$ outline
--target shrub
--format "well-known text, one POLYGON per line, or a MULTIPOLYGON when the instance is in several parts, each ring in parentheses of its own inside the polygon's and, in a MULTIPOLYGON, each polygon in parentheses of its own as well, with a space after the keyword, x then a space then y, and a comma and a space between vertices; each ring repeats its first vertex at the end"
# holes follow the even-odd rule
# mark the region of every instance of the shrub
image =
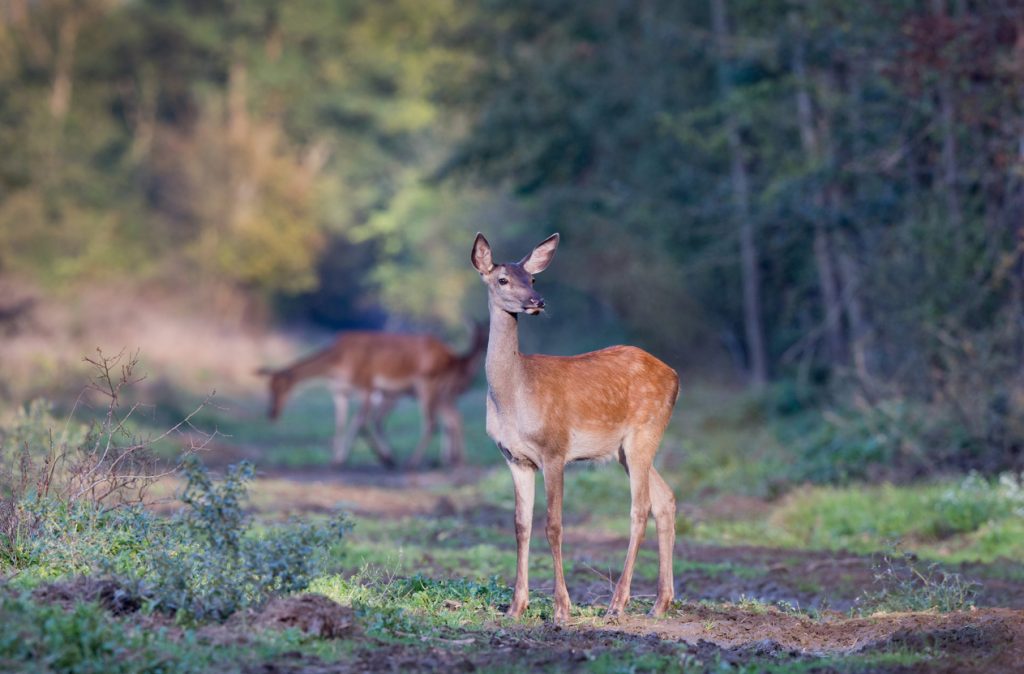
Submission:
POLYGON ((273 595, 305 589, 323 565, 326 550, 351 527, 345 518, 337 517, 315 524, 293 522, 256 534, 241 505, 246 493, 246 483, 253 477, 252 465, 245 462, 229 469, 222 483, 215 483, 205 468, 194 458, 185 463, 183 471, 188 482, 181 499, 187 505, 172 524, 173 535, 153 554, 149 569, 141 575, 142 586, 153 608, 191 619, 224 619, 237 610, 261 604, 273 595))
POLYGON ((806 481, 822 484, 846 484, 858 480, 876 479, 920 472, 925 464, 920 448, 921 422, 913 409, 900 400, 890 400, 862 409, 831 411, 821 414, 812 425, 794 440, 797 448, 797 461, 793 464, 792 477, 795 481, 806 481))
POLYGON ((165 537, 167 523, 138 505, 107 509, 88 501, 65 502, 54 498, 37 499, 31 496, 18 503, 19 507, 32 523, 30 535, 18 535, 13 538, 5 561, 19 569, 32 568, 34 577, 42 579, 102 572, 118 575, 135 573, 149 563, 150 547, 165 537))
POLYGON ((22 506, 37 522, 31 537, 19 537, 13 559, 19 569, 31 569, 34 580, 74 575, 107 575, 122 578, 150 608, 193 620, 223 620, 237 610, 259 605, 275 594, 301 591, 321 569, 327 549, 341 538, 350 525, 341 516, 316 524, 292 522, 256 533, 242 506, 253 467, 247 463, 231 467, 219 485, 194 457, 182 467, 188 484, 181 497, 186 506, 172 519, 160 519, 137 505, 106 509, 87 501, 64 502, 54 499, 30 501, 22 506))
MULTIPOLYGON (((215 434, 203 434, 192 427, 191 418, 205 407, 206 401, 178 423, 156 437, 138 437, 129 431, 130 420, 137 406, 122 408, 121 401, 127 389, 141 380, 135 373, 139 355, 122 353, 107 358, 100 350, 96 358, 85 358, 96 373, 95 381, 85 390, 106 399, 105 414, 88 425, 56 420, 49 402, 38 400, 17 411, 9 422, 0 428, 0 564, 16 566, 27 562, 20 555, 30 554, 38 539, 53 543, 53 534, 62 537, 53 525, 69 527, 66 533, 87 538, 90 529, 103 529, 110 520, 122 515, 106 515, 114 507, 141 503, 148 487, 160 479, 175 472, 183 460, 212 440, 215 434), (177 463, 163 464, 158 462, 152 450, 154 443, 179 431, 186 425, 194 432, 177 463)), ((50 546, 50 553, 58 552, 60 547, 50 546)), ((126 531, 134 527, 120 527, 126 531)))

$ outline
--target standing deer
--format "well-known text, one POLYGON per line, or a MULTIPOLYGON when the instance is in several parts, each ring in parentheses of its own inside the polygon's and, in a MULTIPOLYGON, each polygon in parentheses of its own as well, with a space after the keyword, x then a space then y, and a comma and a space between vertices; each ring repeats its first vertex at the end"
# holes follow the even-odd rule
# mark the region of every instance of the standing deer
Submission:
POLYGON ((484 365, 488 384, 486 430, 504 456, 512 473, 515 495, 515 529, 517 544, 517 568, 513 599, 507 615, 519 618, 528 606, 528 558, 533 516, 535 470, 542 470, 547 500, 547 534, 555 569, 554 620, 559 623, 569 617, 570 600, 564 579, 561 548, 564 468, 569 461, 619 459, 629 478, 631 497, 631 528, 625 563, 607 612, 611 616, 621 615, 629 599, 631 581, 638 549, 643 539, 649 514, 653 511, 658 534, 659 560, 658 593, 650 614, 663 615, 674 597, 672 558, 675 536, 675 499, 668 485, 652 465, 678 395, 679 383, 677 372, 645 351, 631 346, 616 346, 576 356, 523 355, 519 352, 518 314, 538 315, 546 304, 534 288, 534 276, 548 267, 556 250, 560 235, 553 234, 517 263, 493 264, 491 247, 483 235, 477 233, 470 259, 487 287, 491 331, 484 365))
POLYGON ((348 332, 339 337, 332 345, 285 368, 277 370, 262 369, 259 374, 269 375, 270 401, 268 417, 274 420, 278 417, 291 390, 303 380, 320 377, 328 378, 334 401, 336 428, 333 443, 333 464, 338 465, 344 463, 359 432, 365 427, 369 433, 370 445, 384 465, 394 466, 393 451, 384 436, 382 423, 400 396, 413 395, 418 399, 422 417, 421 433, 409 463, 418 465, 436 427, 436 417, 441 416, 442 436, 442 459, 452 463, 460 463, 463 457, 462 421, 456 407, 457 398, 471 385, 486 345, 486 331, 477 324, 469 350, 461 355, 455 354, 440 341, 430 336, 361 331, 348 332), (350 397, 357 397, 361 404, 352 423, 347 422, 350 397))

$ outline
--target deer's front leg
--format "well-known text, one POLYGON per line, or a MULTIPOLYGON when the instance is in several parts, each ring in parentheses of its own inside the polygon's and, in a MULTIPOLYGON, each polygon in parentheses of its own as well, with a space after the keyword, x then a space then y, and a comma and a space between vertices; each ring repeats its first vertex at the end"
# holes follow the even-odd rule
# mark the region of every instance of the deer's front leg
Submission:
POLYGON ((349 400, 346 392, 339 388, 333 388, 332 393, 335 410, 335 432, 332 441, 332 464, 337 465, 343 464, 347 458, 350 446, 346 441, 346 428, 348 421, 349 400))
POLYGON ((564 579, 562 553, 562 512, 564 481, 564 466, 560 464, 545 464, 544 469, 544 474, 547 505, 547 523, 546 532, 552 554, 555 578, 554 597, 554 622, 559 623, 564 622, 568 619, 570 610, 570 600, 564 579))
POLYGON ((532 530, 535 487, 535 471, 533 467, 510 459, 508 463, 512 475, 515 494, 515 530, 517 545, 517 565, 516 578, 512 602, 506 615, 518 618, 523 614, 529 604, 528 571, 530 538, 532 530))

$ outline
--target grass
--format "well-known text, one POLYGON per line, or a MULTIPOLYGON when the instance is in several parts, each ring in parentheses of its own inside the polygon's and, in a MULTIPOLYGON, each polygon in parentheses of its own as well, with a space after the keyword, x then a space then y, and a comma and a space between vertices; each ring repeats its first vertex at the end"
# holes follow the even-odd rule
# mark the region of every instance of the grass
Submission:
POLYGON ((762 518, 739 521, 711 521, 698 523, 693 533, 693 539, 709 543, 762 545, 823 550, 848 550, 861 553, 886 551, 896 545, 925 557, 948 562, 975 561, 987 562, 1018 558, 1024 553, 1024 523, 1015 494, 1001 488, 999 484, 987 483, 976 476, 960 480, 927 485, 898 486, 806 487, 793 492, 772 506, 762 518))
MULTIPOLYGON (((498 453, 483 432, 482 391, 476 390, 462 401, 472 479, 458 488, 443 480, 406 497, 426 499, 418 514, 361 516, 342 544, 330 548, 327 573, 313 579, 309 589, 358 609, 365 635, 347 642, 323 641, 288 632, 255 635, 249 648, 205 644, 198 627, 178 628, 182 636, 151 635, 90 605, 72 610, 58 640, 78 640, 69 660, 86 663, 96 671, 118 671, 109 663, 119 656, 140 671, 232 671, 233 663, 266 662, 293 650, 309 658, 365 669, 377 650, 388 649, 415 662, 440 649, 494 671, 516 671, 530 665, 554 671, 618 672, 663 670, 753 672, 874 671, 919 663, 932 653, 893 652, 821 657, 696 652, 684 644, 616 635, 578 645, 601 620, 602 608, 620 571, 628 532, 629 483, 618 465, 575 466, 566 474, 566 572, 574 602, 574 635, 550 630, 552 565, 542 525, 535 527, 531 559, 532 602, 524 621, 510 621, 503 616, 515 570, 512 484, 498 453), (529 644, 525 663, 507 663, 502 639, 529 644), (441 498, 455 505, 441 514, 429 504, 441 498)), ((682 543, 700 547, 705 556, 676 555, 675 574, 687 583, 680 594, 689 599, 705 598, 713 606, 755 616, 804 604, 775 596, 789 592, 799 597, 858 596, 864 579, 838 572, 830 577, 792 575, 780 590, 777 566, 800 565, 803 550, 889 551, 895 543, 932 561, 1019 559, 1024 550, 1021 485, 1009 476, 998 482, 970 477, 910 486, 870 485, 786 487, 787 452, 757 400, 711 390, 705 395, 685 395, 658 458, 659 469, 676 491, 681 505, 677 529, 682 543), (735 547, 748 545, 793 552, 792 562, 781 553, 768 560, 738 558, 735 547), (738 493, 754 504, 737 510, 722 507, 738 493)), ((203 412, 196 425, 230 436, 224 441, 255 457, 270 476, 254 482, 252 506, 265 524, 301 500, 310 511, 331 508, 330 492, 278 472, 289 467, 317 470, 328 462, 334 410, 324 388, 309 387, 296 394, 279 424, 266 422, 259 397, 225 400, 203 412)), ((926 608, 951 598, 956 609, 956 589, 938 569, 929 583, 890 583, 886 607, 926 608)), ((647 608, 657 572, 653 522, 637 563, 631 612, 647 608)), ((401 405, 388 426, 393 445, 408 452, 419 432, 419 415, 412 403, 401 405)), ((20 658, 50 650, 39 631, 9 644, 2 657, 20 658)), ((30 626, 54 618, 20 594, 15 623, 30 626)), ((360 441, 351 460, 356 467, 374 464, 374 457, 360 441)), ((1019 578, 1001 561, 986 572, 992 577, 1019 578)), ((44 581, 28 571, 16 580, 23 589, 44 581)), ((538 476, 536 517, 544 522, 543 487, 538 476)), ((800 615, 819 616, 817 604, 800 615)), ((60 664, 57 671, 88 671, 60 664)), ((458 668, 458 661, 445 661, 444 668, 458 668)))

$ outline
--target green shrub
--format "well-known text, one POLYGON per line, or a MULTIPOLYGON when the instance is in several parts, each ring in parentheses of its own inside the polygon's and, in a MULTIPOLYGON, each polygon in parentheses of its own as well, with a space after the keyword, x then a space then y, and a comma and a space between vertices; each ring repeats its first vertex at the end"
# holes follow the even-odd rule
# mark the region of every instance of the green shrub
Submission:
POLYGON ((5 551, 4 562, 17 568, 31 568, 34 576, 44 579, 101 572, 116 575, 135 574, 149 563, 150 548, 166 538, 168 524, 140 506, 125 506, 108 509, 90 501, 64 501, 50 497, 38 499, 31 495, 17 504, 23 528, 10 542, 5 551))
POLYGON ((797 456, 792 468, 791 477, 794 481, 824 484, 847 484, 853 481, 894 477, 919 471, 924 463, 920 449, 921 423, 913 409, 902 401, 893 399, 865 409, 831 411, 814 417, 814 421, 800 429, 800 436, 791 438, 796 447, 797 456))
POLYGON ((118 674, 199 671, 182 660, 183 653, 170 651, 156 642, 152 636, 132 630, 126 634, 125 625, 113 621, 98 604, 79 604, 68 610, 58 605, 36 604, 24 597, 0 595, 0 623, 4 626, 0 633, 0 671, 31 671, 76 674, 118 674))
POLYGON ((123 579, 150 608, 197 620, 223 620, 237 610, 261 604, 272 595, 303 590, 322 567, 328 548, 339 540, 350 526, 342 516, 314 524, 293 522, 256 532, 242 506, 253 467, 246 463, 229 468, 224 480, 218 484, 196 459, 185 462, 183 469, 187 485, 181 497, 186 507, 171 519, 160 519, 137 505, 106 509, 91 501, 66 502, 54 499, 27 500, 20 506, 34 518, 31 536, 20 536, 8 562, 23 570, 30 570, 35 580, 75 575, 108 575, 123 579))
POLYGON ((252 524, 241 506, 254 469, 247 462, 231 467, 220 485, 214 482, 205 468, 195 459, 185 462, 184 471, 188 483, 181 498, 186 506, 173 523, 174 534, 163 548, 155 550, 148 570, 141 575, 142 586, 153 608, 191 619, 224 619, 239 609, 259 605, 272 595, 305 589, 324 561, 327 549, 343 536, 350 524, 342 517, 315 524, 293 522, 258 534, 252 531, 252 524))
POLYGON ((1006 472, 994 483, 973 472, 959 483, 942 492, 934 501, 933 517, 934 524, 933 533, 939 537, 975 531, 988 522, 1017 514, 1024 514, 1024 488, 1021 483, 1021 476, 1006 472))

